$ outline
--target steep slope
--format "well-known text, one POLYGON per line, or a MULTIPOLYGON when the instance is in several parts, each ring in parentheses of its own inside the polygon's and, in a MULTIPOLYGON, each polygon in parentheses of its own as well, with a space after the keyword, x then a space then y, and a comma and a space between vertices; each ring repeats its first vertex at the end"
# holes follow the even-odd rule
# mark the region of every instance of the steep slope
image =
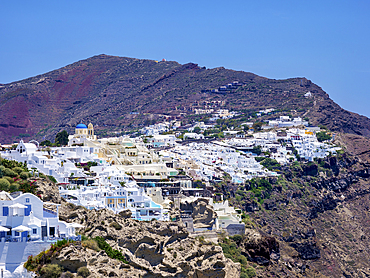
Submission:
POLYGON ((370 221, 369 215, 370 173, 370 158, 366 150, 369 139, 356 135, 339 134, 335 143, 342 145, 346 152, 337 156, 332 156, 312 162, 296 162, 290 165, 280 166, 275 169, 281 174, 278 178, 271 178, 267 179, 271 187, 256 186, 252 181, 240 186, 229 183, 214 184, 218 191, 228 197, 232 204, 246 211, 244 220, 247 226, 268 237, 272 237, 279 243, 279 259, 271 259, 271 252, 261 249, 256 249, 250 252, 248 246, 248 235, 244 241, 236 242, 242 254, 250 260, 266 267, 256 268, 258 277, 369 277, 370 273, 369 262, 370 251, 368 247, 369 243, 370 221))
POLYGON ((247 112, 262 108, 277 108, 296 115, 308 117, 313 124, 323 124, 333 130, 370 137, 370 122, 368 118, 346 111, 332 101, 322 89, 305 78, 296 78, 284 80, 276 80, 264 78, 251 73, 229 70, 223 68, 205 69, 191 63, 183 65, 173 62, 161 62, 103 55, 99 55, 75 63, 54 71, 21 81, 0 86, 0 106, 2 113, 0 117, 0 143, 12 142, 17 136, 22 137, 32 136, 38 139, 46 138, 51 139, 61 128, 71 132, 78 122, 91 122, 97 126, 97 130, 122 130, 144 125, 156 120, 161 113, 178 117, 182 113, 193 114, 193 107, 201 107, 205 101, 224 101, 224 107, 247 112), (230 90, 212 94, 211 90, 227 84, 237 80, 243 85, 234 87, 230 90), (311 97, 305 97, 306 92, 311 92, 311 97))

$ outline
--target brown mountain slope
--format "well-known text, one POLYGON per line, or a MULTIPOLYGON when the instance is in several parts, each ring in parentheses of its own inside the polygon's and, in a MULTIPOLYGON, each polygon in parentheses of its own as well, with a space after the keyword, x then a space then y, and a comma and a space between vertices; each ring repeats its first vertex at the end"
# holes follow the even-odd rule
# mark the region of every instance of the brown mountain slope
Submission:
POLYGON ((78 122, 91 122, 99 129, 121 130, 129 127, 147 124, 159 114, 180 115, 180 113, 191 113, 192 108, 206 101, 218 100, 225 101, 225 108, 246 111, 255 110, 259 108, 271 108, 282 109, 296 115, 307 116, 313 124, 323 124, 333 130, 370 137, 370 122, 368 118, 346 111, 333 102, 322 89, 304 78, 296 78, 284 80, 276 80, 264 78, 251 73, 229 70, 223 68, 205 69, 191 63, 183 65, 173 62, 161 62, 103 55, 99 55, 75 63, 54 71, 24 80, 0 86, 0 108, 3 113, 0 116, 0 143, 15 141, 16 136, 32 136, 37 139, 52 138, 61 128, 71 132, 78 122), (244 84, 224 93, 211 93, 211 89, 217 88, 237 80, 244 84), (310 91, 313 97, 303 96, 310 91), (136 112, 133 116, 130 112, 136 112))

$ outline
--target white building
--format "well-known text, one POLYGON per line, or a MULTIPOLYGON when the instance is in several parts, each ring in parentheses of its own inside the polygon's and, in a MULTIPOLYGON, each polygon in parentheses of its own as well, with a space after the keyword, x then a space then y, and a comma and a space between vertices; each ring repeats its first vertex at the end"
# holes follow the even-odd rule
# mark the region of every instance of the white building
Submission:
POLYGON ((75 237, 75 228, 74 224, 67 223, 59 220, 58 208, 59 204, 55 204, 41 201, 37 196, 29 193, 22 194, 16 198, 12 198, 9 193, 2 191, 4 192, 0 192, 0 227, 0 237, 1 241, 21 241, 44 240, 52 238, 68 238, 75 237))
POLYGON ((86 186, 81 186, 79 189, 71 190, 60 189, 61 196, 70 202, 76 205, 81 205, 89 209, 99 209, 106 208, 118 213, 125 210, 130 210, 132 213, 132 218, 141 221, 148 221, 154 219, 168 221, 169 219, 168 211, 162 208, 164 207, 156 203, 145 193, 144 188, 139 188, 135 182, 128 182, 122 186, 104 186, 100 185, 86 186))
POLYGON ((161 147, 174 146, 175 144, 176 136, 172 134, 168 134, 166 135, 155 135, 146 138, 147 142, 146 145, 152 147, 161 147))
POLYGON ((215 202, 213 203, 213 207, 215 211, 217 213, 216 230, 225 229, 230 225, 233 224, 237 224, 241 223, 241 214, 235 210, 235 208, 229 206, 228 200, 227 200, 223 202, 215 202))
POLYGON ((183 138, 184 140, 189 139, 204 139, 204 135, 203 134, 191 133, 185 133, 183 136, 183 138))
POLYGON ((68 139, 69 139, 68 145, 71 146, 75 145, 79 145, 83 144, 86 140, 96 141, 98 136, 94 135, 94 129, 92 124, 91 123, 87 126, 84 124, 81 123, 76 126, 74 135, 69 135, 68 139))
POLYGON ((280 116, 280 118, 275 120, 270 120, 268 123, 268 127, 287 127, 287 128, 299 126, 301 125, 308 126, 308 122, 307 121, 303 121, 300 117, 294 118, 291 120, 289 116, 280 116))

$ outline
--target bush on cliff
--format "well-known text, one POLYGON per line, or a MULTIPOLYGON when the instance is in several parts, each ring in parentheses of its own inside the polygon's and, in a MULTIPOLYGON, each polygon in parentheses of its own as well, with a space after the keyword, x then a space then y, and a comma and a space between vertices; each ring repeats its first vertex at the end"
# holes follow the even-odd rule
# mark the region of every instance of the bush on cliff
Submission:
POLYGON ((332 139, 331 138, 331 135, 327 134, 326 131, 319 131, 321 132, 317 132, 316 135, 318 141, 321 142, 328 140, 332 139))
POLYGON ((42 276, 40 277, 51 278, 57 278, 61 275, 62 271, 61 267, 59 265, 55 264, 50 264, 48 265, 44 265, 41 269, 40 273, 42 276))
POLYGON ((42 252, 35 256, 29 256, 27 261, 24 263, 24 267, 29 271, 35 272, 41 275, 41 277, 58 277, 62 274, 62 269, 60 269, 60 273, 56 276, 49 276, 57 273, 57 269, 53 265, 49 265, 53 257, 60 253, 61 250, 66 247, 75 242, 74 241, 65 239, 63 239, 51 245, 50 249, 42 252))
POLYGON ((17 176, 17 173, 11 169, 7 168, 5 168, 5 171, 4 169, 3 174, 4 176, 15 177, 17 176))
POLYGON ((129 263, 127 261, 121 252, 112 248, 105 240, 103 237, 96 237, 93 239, 97 242, 100 249, 103 249, 110 258, 119 260, 127 264, 129 263))
POLYGON ((241 251, 238 247, 238 245, 242 242, 243 238, 242 236, 233 236, 235 237, 227 238, 223 238, 221 243, 219 245, 222 247, 225 257, 230 259, 235 262, 237 262, 241 264, 241 275, 240 277, 244 278, 248 278, 255 277, 256 273, 253 267, 249 266, 248 265, 247 258, 243 255, 241 255, 241 251), (233 241, 236 240, 237 242, 233 241))
POLYGON ((97 241, 96 241, 92 239, 87 239, 82 241, 82 246, 96 251, 100 251, 100 249, 98 245, 97 241))
POLYGON ((19 176, 20 176, 21 179, 25 180, 30 177, 30 174, 27 172, 21 172, 19 176))
POLYGON ((0 190, 5 191, 7 191, 10 185, 9 181, 7 179, 3 178, 1 178, 0 181, 0 190))
POLYGON ((21 167, 17 166, 18 167, 15 167, 12 169, 15 173, 19 174, 23 172, 25 170, 21 167))
POLYGON ((78 267, 77 273, 78 275, 84 277, 84 278, 89 276, 90 274, 90 272, 87 267, 80 267, 79 269, 78 267))
POLYGON ((11 192, 20 191, 24 193, 29 193, 36 194, 36 186, 34 181, 30 181, 28 180, 31 176, 27 167, 27 163, 18 162, 4 159, 0 157, 0 190, 11 192))

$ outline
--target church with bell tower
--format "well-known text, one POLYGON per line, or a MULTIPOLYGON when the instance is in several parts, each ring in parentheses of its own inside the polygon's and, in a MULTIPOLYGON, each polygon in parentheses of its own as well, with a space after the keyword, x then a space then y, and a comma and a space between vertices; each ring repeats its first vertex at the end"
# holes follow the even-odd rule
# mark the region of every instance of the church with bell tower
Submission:
POLYGON ((94 135, 94 128, 91 122, 87 127, 85 124, 81 123, 76 126, 74 135, 69 135, 69 146, 75 145, 79 145, 83 144, 85 140, 96 141, 98 136, 94 135))

